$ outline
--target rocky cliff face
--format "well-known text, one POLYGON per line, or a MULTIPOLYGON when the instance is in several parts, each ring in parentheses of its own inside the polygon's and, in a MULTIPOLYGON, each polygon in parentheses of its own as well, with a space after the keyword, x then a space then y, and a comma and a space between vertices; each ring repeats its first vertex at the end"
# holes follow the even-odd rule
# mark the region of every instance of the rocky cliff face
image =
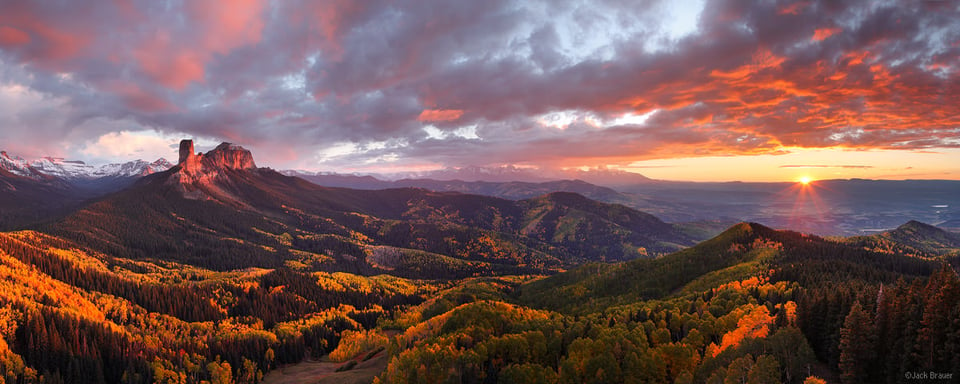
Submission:
POLYGON ((182 165, 186 160, 195 155, 193 141, 191 140, 185 139, 180 142, 179 151, 179 156, 178 165, 182 165))
POLYGON ((204 154, 194 154, 194 148, 192 140, 182 140, 180 144, 179 162, 178 163, 185 172, 189 174, 204 173, 214 173, 218 171, 228 169, 239 170, 256 168, 251 152, 240 146, 229 143, 222 143, 212 150, 204 154))
POLYGON ((204 167, 241 170, 242 169, 255 169, 256 167, 251 152, 240 146, 229 143, 222 143, 213 150, 204 155, 202 159, 202 163, 204 167))
POLYGON ((228 170, 256 170, 256 165, 250 151, 240 146, 229 143, 223 143, 207 153, 195 153, 192 140, 182 140, 180 144, 179 159, 178 163, 180 170, 172 175, 168 182, 175 183, 185 197, 193 199, 212 199, 237 205, 243 205, 220 185, 224 182, 229 183, 228 170))

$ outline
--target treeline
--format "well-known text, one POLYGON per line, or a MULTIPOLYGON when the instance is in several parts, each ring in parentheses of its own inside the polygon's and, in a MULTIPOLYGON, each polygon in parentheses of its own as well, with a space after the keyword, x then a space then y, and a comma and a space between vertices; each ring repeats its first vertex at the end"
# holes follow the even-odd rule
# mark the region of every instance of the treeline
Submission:
MULTIPOLYGON (((808 287, 789 281, 769 282, 757 277, 725 284, 700 293, 670 299, 642 301, 577 316, 525 308, 500 301, 508 297, 460 290, 448 292, 432 305, 420 307, 421 323, 407 326, 404 333, 390 341, 388 349, 393 357, 385 371, 376 379, 378 383, 457 382, 619 383, 646 382, 701 383, 778 383, 823 382, 809 376, 813 373, 848 383, 902 382, 914 375, 934 373, 955 380, 960 374, 960 279, 952 267, 944 264, 929 277, 906 275, 887 283, 888 271, 869 265, 837 271, 851 280, 811 277, 808 287), (439 313, 435 307, 446 302, 439 313)), ((921 273, 926 269, 919 264, 905 271, 921 273)), ((912 265, 880 262, 879 266, 912 265)), ((809 273, 826 273, 817 267, 809 273)), ((815 267, 831 264, 810 263, 815 267)))
MULTIPOLYGON (((127 280, 107 271, 79 265, 51 252, 46 252, 36 247, 7 236, 0 236, 0 248, 26 264, 35 266, 43 273, 67 284, 89 291, 96 291, 124 298, 143 307, 149 311, 167 314, 186 321, 200 321, 221 320, 225 315, 210 303, 209 297, 212 289, 197 286, 145 283, 127 280)), ((41 241, 48 241, 46 237, 41 241)))
POLYGON ((760 265, 769 265, 773 257, 783 250, 785 244, 766 238, 767 232, 776 232, 760 226, 741 223, 718 236, 687 249, 655 259, 639 259, 613 265, 590 263, 560 274, 526 284, 519 289, 519 301, 525 305, 561 311, 568 313, 587 313, 604 309, 609 306, 665 297, 698 278, 713 272, 741 265, 740 270, 732 271, 733 276, 720 281, 724 282, 748 277, 756 273, 760 265))
POLYGON ((35 369, 44 379, 44 383, 78 383, 82 382, 99 383, 109 382, 114 383, 124 382, 123 376, 132 372, 148 373, 147 356, 156 353, 145 349, 144 345, 132 341, 122 333, 101 324, 67 315, 45 307, 38 309, 22 308, 23 320, 13 336, 13 349, 22 356, 27 365, 35 369))
POLYGON ((375 381, 379 383, 488 382, 573 383, 641 383, 645 382, 700 383, 748 382, 763 383, 802 383, 817 360, 796 324, 794 298, 797 287, 786 283, 770 284, 756 279, 726 285, 703 293, 670 300, 647 301, 584 316, 574 316, 525 308, 498 301, 482 301, 464 304, 406 329, 403 334, 391 339, 388 349, 393 357, 387 368, 375 381))
POLYGON ((130 262, 113 258, 97 259, 72 249, 71 243, 29 232, 0 236, 0 253, 12 263, 0 264, 3 273, 14 282, 12 291, 0 295, 0 371, 7 382, 175 382, 226 381, 255 382, 267 371, 279 365, 299 362, 308 356, 318 358, 335 348, 343 331, 373 328, 380 318, 401 308, 423 302, 421 290, 406 287, 406 282, 378 283, 356 275, 355 280, 366 285, 355 288, 349 285, 321 286, 317 276, 284 268, 267 272, 235 273, 233 278, 198 270, 165 279, 173 283, 119 269, 130 262), (68 292, 48 291, 50 278, 68 284, 68 292), (17 294, 21 285, 28 294, 17 294))
MULTIPOLYGON (((230 317, 250 316, 262 320, 265 328, 271 328, 277 323, 297 320, 312 313, 342 305, 348 305, 360 308, 376 307, 391 311, 397 308, 417 304, 423 301, 423 297, 415 293, 388 292, 380 289, 368 291, 327 289, 318 285, 315 277, 285 268, 279 268, 258 278, 259 285, 255 287, 244 287, 233 285, 225 285, 219 287, 227 291, 235 301, 231 306, 228 313, 230 317)), ((353 315, 367 326, 374 326, 378 317, 385 312, 379 311, 353 315)))
POLYGON ((900 279, 892 284, 839 283, 806 290, 798 301, 801 327, 819 357, 840 371, 845 382, 901 382, 907 373, 932 372, 951 374, 954 379, 960 378, 960 280, 952 267, 945 265, 927 279, 900 279))
MULTIPOLYGON (((216 382, 217 378, 232 377, 238 382, 254 383, 262 377, 263 373, 279 365, 300 362, 307 356, 318 358, 334 348, 342 331, 356 329, 356 325, 342 317, 311 324, 297 331, 277 338, 263 332, 239 332, 232 334, 195 334, 201 340, 178 340, 175 344, 157 345, 117 328, 83 318, 50 307, 42 306, 38 308, 14 307, 23 316, 14 334, 5 336, 12 339, 11 351, 19 355, 28 370, 13 371, 0 360, 0 366, 10 382, 77 383, 174 383, 210 381, 216 382)), ((154 337, 168 338, 173 335, 158 334, 154 337)))

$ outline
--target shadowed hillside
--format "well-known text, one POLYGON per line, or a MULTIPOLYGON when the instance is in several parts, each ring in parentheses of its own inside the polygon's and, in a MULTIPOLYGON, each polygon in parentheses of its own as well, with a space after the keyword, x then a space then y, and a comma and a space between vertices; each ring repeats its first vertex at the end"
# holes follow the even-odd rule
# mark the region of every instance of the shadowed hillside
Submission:
POLYGON ((554 193, 530 200, 513 201, 500 198, 412 189, 358 190, 322 187, 263 168, 256 168, 248 151, 226 144, 205 155, 182 156, 184 162, 168 171, 146 177, 132 187, 103 199, 50 226, 51 232, 124 257, 174 260, 214 269, 257 267, 270 268, 291 263, 307 270, 343 271, 362 274, 393 273, 401 276, 457 278, 471 275, 542 272, 566 268, 586 261, 618 261, 664 254, 694 244, 693 238, 652 216, 618 205, 599 203, 571 193, 554 193), (234 163, 219 164, 226 157, 234 163))

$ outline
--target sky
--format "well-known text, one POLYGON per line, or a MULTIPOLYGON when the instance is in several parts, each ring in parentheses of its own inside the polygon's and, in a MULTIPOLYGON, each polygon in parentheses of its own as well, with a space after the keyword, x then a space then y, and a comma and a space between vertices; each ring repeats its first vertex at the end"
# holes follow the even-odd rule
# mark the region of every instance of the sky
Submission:
POLYGON ((200 151, 227 140, 252 150, 258 165, 282 169, 346 172, 399 172, 470 166, 623 169, 660 179, 774 181, 814 178, 960 178, 960 1, 680 1, 630 0, 456 1, 448 0, 206 1, 108 0, 95 2, 0 0, 0 149, 28 158, 49 155, 96 163, 176 157, 176 146, 181 138, 194 138, 200 151))

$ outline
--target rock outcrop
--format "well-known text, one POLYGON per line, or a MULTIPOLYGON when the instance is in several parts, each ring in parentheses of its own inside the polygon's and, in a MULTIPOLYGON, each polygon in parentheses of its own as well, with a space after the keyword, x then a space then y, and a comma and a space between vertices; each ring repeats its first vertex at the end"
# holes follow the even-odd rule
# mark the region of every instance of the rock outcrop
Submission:
POLYGON ((251 152, 238 145, 227 143, 222 143, 214 149, 204 155, 201 161, 204 167, 210 167, 224 169, 233 169, 237 170, 244 169, 255 169, 256 167, 251 152))
POLYGON ((202 173, 205 174, 214 173, 221 170, 231 169, 235 170, 252 169, 256 168, 251 152, 240 146, 224 142, 205 154, 195 154, 192 140, 182 140, 180 145, 178 166, 179 164, 185 173, 192 174, 202 173))
POLYGON ((240 146, 229 143, 223 143, 207 153, 195 153, 192 140, 181 140, 178 165, 181 169, 172 175, 168 182, 174 183, 184 196, 191 199, 211 199, 239 206, 245 205, 229 193, 230 188, 225 186, 229 185, 232 171, 256 170, 257 168, 250 151, 240 146))
POLYGON ((182 165, 184 162, 192 156, 194 156, 194 148, 193 141, 188 139, 183 139, 185 140, 181 140, 179 150, 179 157, 178 164, 182 165))

